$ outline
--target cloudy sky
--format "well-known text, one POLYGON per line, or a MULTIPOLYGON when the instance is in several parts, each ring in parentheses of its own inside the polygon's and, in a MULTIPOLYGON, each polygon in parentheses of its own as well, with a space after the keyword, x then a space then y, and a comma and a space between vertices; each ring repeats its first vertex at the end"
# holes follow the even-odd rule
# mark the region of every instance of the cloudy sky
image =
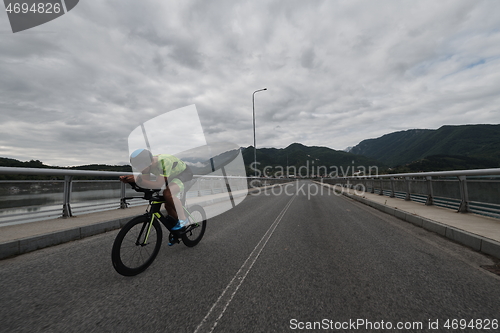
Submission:
POLYGON ((234 0, 164 1, 82 0, 74 9, 61 17, 38 27, 12 34, 6 12, 0 12, 0 156, 23 160, 38 159, 49 165, 74 165, 96 163, 118 164, 128 161, 127 137, 136 127, 150 119, 176 109, 195 104, 206 136, 244 146, 253 145, 252 116, 252 92, 265 87, 269 90, 255 94, 257 147, 285 147, 294 142, 340 149, 355 145, 361 141, 395 131, 417 128, 435 129, 445 125, 500 123, 500 1, 352 1, 234 0))

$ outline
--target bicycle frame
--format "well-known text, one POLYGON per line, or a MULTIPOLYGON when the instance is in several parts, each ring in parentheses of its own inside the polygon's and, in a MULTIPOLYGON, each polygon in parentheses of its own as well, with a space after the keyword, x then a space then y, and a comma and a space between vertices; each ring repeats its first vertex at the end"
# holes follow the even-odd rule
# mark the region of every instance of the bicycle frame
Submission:
MULTIPOLYGON (((172 232, 171 228, 177 223, 172 217, 168 215, 166 216, 161 213, 161 205, 165 202, 157 198, 152 198, 146 214, 149 220, 146 234, 142 243, 140 240, 146 226, 146 223, 143 227, 137 238, 136 245, 146 246, 152 226, 155 219, 162 223, 170 232, 172 232)), ((190 218, 192 222, 181 234, 177 234, 178 237, 183 233, 185 233, 197 227, 200 221, 196 221, 189 211, 183 204, 183 208, 186 213, 190 218)))

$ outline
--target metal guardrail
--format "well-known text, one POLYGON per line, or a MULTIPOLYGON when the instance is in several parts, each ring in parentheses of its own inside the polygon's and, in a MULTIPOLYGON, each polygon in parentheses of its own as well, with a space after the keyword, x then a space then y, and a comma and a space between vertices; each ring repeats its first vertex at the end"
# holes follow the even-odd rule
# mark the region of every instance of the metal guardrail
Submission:
MULTIPOLYGON (((106 177, 117 177, 131 173, 121 172, 89 171, 85 170, 76 170, 54 169, 30 168, 0 167, 0 174, 11 175, 33 175, 64 176, 63 207, 62 217, 68 217, 72 216, 71 204, 71 197, 73 185, 73 178, 76 176, 106 177)), ((122 198, 125 198, 125 183, 121 187, 122 198)))
MULTIPOLYGON (((72 205, 72 195, 75 191, 74 186, 81 187, 86 183, 100 184, 100 188, 112 187, 120 183, 120 195, 119 208, 126 208, 128 204, 132 206, 146 203, 140 199, 125 201, 126 196, 131 197, 125 192, 133 190, 127 188, 127 185, 117 180, 75 180, 74 177, 80 176, 103 177, 117 177, 131 173, 129 172, 93 171, 79 170, 51 169, 0 167, 0 174, 9 175, 64 176, 64 180, 28 180, 0 181, 0 186, 5 183, 16 185, 13 192, 20 189, 16 186, 29 188, 28 183, 36 187, 41 185, 45 187, 53 187, 52 191, 62 192, 62 214, 60 208, 45 209, 41 212, 33 213, 44 218, 49 218, 57 216, 62 217, 72 217, 75 209, 79 213, 85 213, 90 211, 112 209, 117 208, 118 200, 115 204, 105 203, 93 203, 89 205, 72 205), (63 188, 61 189, 61 183, 63 183, 63 188)), ((220 176, 203 176, 195 175, 194 178, 203 178, 192 186, 187 194, 193 196, 200 196, 211 195, 227 191, 227 182, 220 176)), ((233 179, 230 186, 234 190, 240 190, 257 186, 265 186, 271 180, 226 176, 227 179, 233 179), (242 182, 234 181, 234 179, 241 179, 242 182)), ((2 218, 18 217, 25 214, 15 214, 3 215, 2 218)))
POLYGON ((450 171, 393 174, 370 176, 356 176, 322 180, 325 182, 355 189, 367 191, 381 195, 403 198, 404 200, 421 202, 427 205, 433 205, 455 209, 461 213, 471 212, 498 218, 500 217, 500 176, 500 168, 493 169, 460 170, 450 171))
MULTIPOLYGON (((424 203, 428 205, 433 205, 455 209, 461 213, 471 212, 500 218, 500 168, 492 169, 466 170, 416 173, 392 174, 372 176, 362 176, 322 179, 325 183, 336 184, 346 187, 362 189, 370 192, 424 203)), ((69 217, 73 215, 71 204, 71 200, 74 184, 89 182, 99 182, 98 180, 86 181, 73 179, 77 176, 108 177, 116 177, 131 173, 127 172, 94 171, 55 169, 22 168, 0 167, 0 174, 64 176, 64 180, 58 181, 64 183, 63 190, 62 217, 69 217)), ((219 193, 225 190, 226 183, 222 179, 219 183, 216 176, 212 176, 214 181, 208 186, 202 182, 197 182, 197 188, 190 189, 198 192, 197 196, 219 193), (220 184, 220 189, 213 184, 220 184)), ((246 179, 248 187, 262 186, 270 184, 280 180, 261 178, 251 178, 226 176, 230 178, 237 178, 246 179)), ((108 182, 120 183, 120 207, 125 209, 126 185, 117 180, 108 182)), ((17 181, 21 182, 34 182, 38 183, 55 181, 34 181, 17 181)), ((194 176, 204 178, 209 176, 194 176)), ((289 181, 285 179, 280 181, 289 181)))

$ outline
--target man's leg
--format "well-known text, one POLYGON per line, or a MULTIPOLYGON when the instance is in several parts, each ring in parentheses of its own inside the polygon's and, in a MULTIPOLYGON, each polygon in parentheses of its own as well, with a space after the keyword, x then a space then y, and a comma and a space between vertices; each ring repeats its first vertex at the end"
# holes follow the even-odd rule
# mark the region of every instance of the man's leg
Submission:
POLYGON ((165 199, 165 207, 169 215, 173 217, 174 219, 178 219, 185 220, 186 218, 182 204, 180 200, 176 195, 181 191, 178 185, 174 183, 170 183, 167 187, 163 192, 163 195, 165 199))

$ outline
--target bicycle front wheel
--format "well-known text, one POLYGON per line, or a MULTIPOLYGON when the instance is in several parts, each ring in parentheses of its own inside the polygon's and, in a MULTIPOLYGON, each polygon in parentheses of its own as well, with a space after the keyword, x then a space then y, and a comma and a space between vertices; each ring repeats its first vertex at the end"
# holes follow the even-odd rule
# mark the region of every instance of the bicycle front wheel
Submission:
POLYGON ((188 208, 188 224, 185 232, 182 236, 182 240, 185 245, 189 247, 192 247, 198 244, 202 238, 205 232, 206 226, 206 215, 204 209, 200 206, 196 205, 188 208))
POLYGON ((122 228, 115 239, 112 250, 112 260, 113 266, 118 273, 125 276, 133 276, 143 272, 146 268, 150 266, 156 257, 160 249, 162 240, 162 232, 161 227, 157 220, 154 220, 152 225, 149 216, 143 215, 133 219, 122 228))

